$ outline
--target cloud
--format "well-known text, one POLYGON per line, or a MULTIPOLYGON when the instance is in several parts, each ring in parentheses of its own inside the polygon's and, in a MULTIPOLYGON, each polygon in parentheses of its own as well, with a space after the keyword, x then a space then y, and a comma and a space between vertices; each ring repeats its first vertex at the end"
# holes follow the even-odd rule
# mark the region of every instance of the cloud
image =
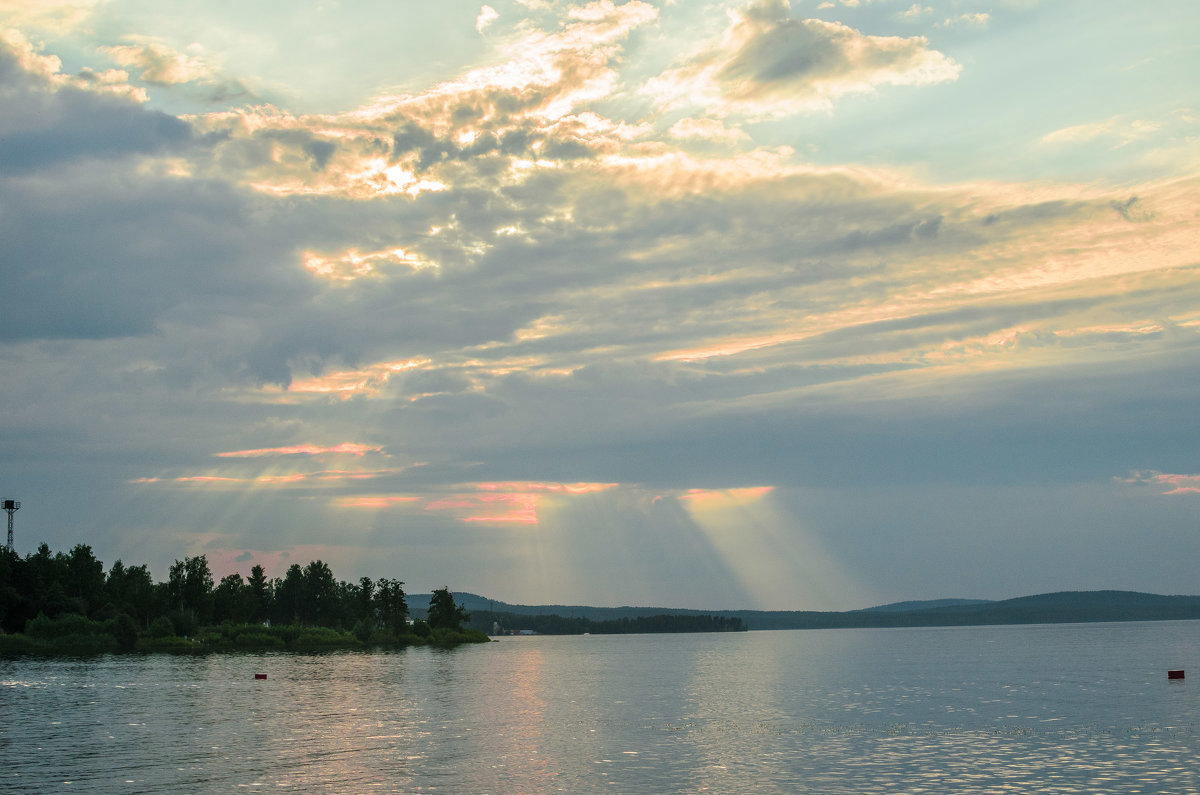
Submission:
POLYGON ((174 164, 205 145, 187 122, 76 78, 66 79, 52 61, 11 45, 0 49, 0 176, 1 228, 7 245, 2 268, 13 304, 0 321, 0 336, 7 340, 43 338, 105 338, 152 332, 164 312, 183 303, 227 293, 234 282, 263 284, 261 270, 241 269, 232 253, 247 243, 245 222, 238 214, 247 207, 243 198, 217 183, 190 183, 173 176, 174 164))
MULTIPOLYGON (((788 570, 829 574, 830 587, 852 593, 888 566, 867 547, 903 557, 927 507, 945 511, 938 533, 1003 498, 959 497, 977 488, 1054 490, 1083 482, 1118 502, 1154 502, 1165 513, 1187 500, 1139 500, 1112 472, 1192 472, 1193 374, 1200 365, 1196 174, 1176 167, 1170 179, 1121 185, 1004 181, 933 182, 906 168, 846 162, 807 139, 832 119, 779 120, 779 114, 830 106, 851 93, 953 78, 959 67, 920 38, 878 37, 835 23, 791 19, 786 4, 761 3, 735 11, 723 41, 705 43, 666 73, 648 53, 673 17, 647 3, 540 6, 549 26, 488 27, 487 54, 421 88, 381 94, 345 111, 306 114, 267 104, 177 117, 163 112, 122 72, 65 74, 59 59, 11 35, 0 59, 0 270, 10 302, 0 321, 0 353, 9 371, 1 431, 13 489, 42 487, 56 528, 87 512, 139 517, 120 537, 167 560, 203 549, 230 564, 248 548, 261 556, 321 548, 332 526, 346 566, 440 567, 486 583, 571 588, 584 571, 594 595, 606 592, 593 563, 597 553, 648 598, 664 592, 639 583, 657 569, 696 589, 694 569, 722 578, 721 598, 790 600, 788 570), (695 106, 666 115, 635 91, 654 73, 672 103, 697 89, 695 106), (889 500, 911 511, 895 533, 883 532, 889 500), (754 581, 756 560, 774 581, 754 581)), ((135 47, 119 57, 163 89, 203 85, 206 58, 135 47)), ((1113 141, 1140 113, 1127 113, 1109 129, 1051 133, 1046 145, 1113 141)), ((1003 520, 987 511, 989 551, 1002 547, 1003 520)), ((878 120, 889 148, 904 136, 878 120)), ((1146 475, 1157 489, 1192 487, 1146 475)))
MULTIPOLYGON (((0 320, 0 335, 5 339, 99 339, 152 333, 170 312, 224 312, 243 302, 252 303, 268 291, 306 289, 298 274, 248 267, 259 245, 273 257, 287 251, 287 241, 241 214, 253 212, 247 198, 216 184, 192 183, 168 177, 131 178, 125 168, 98 162, 72 166, 68 174, 50 172, 0 182, 0 203, 7 208, 0 221, 8 252, 2 267, 14 305, 0 320)), ((111 147, 81 137, 64 143, 92 157, 131 145, 129 139, 111 147)), ((41 163, 23 152, 22 168, 58 166, 51 161, 69 151, 62 148, 50 151, 41 163)))
POLYGON ((718 45, 710 45, 691 56, 685 63, 649 81, 643 90, 668 106, 698 105, 717 115, 782 116, 812 110, 829 110, 838 99, 849 94, 873 92, 884 85, 928 85, 956 79, 961 68, 952 59, 929 47, 924 37, 901 38, 868 35, 840 23, 792 18, 787 0, 762 0, 731 14, 732 21, 718 45))
POLYGON ((1153 486, 1167 489, 1161 493, 1167 496, 1174 496, 1186 494, 1200 494, 1200 475, 1194 474, 1178 474, 1164 473, 1152 470, 1143 470, 1132 473, 1128 478, 1117 478, 1118 483, 1142 486, 1153 486))
POLYGON ((15 0, 0 0, 0 17, 9 25, 20 28, 33 28, 60 31, 68 31, 78 28, 93 13, 95 9, 103 4, 105 0, 15 0))
POLYGON ((180 52, 161 42, 139 36, 127 36, 124 44, 100 47, 99 51, 108 55, 119 65, 140 70, 137 79, 146 84, 166 87, 190 84, 199 90, 205 100, 212 102, 225 102, 250 99, 254 95, 239 81, 222 78, 200 55, 180 52))
POLYGON ((304 266, 316 275, 336 281, 346 281, 383 275, 390 269, 397 266, 419 270, 427 268, 437 268, 436 264, 423 260, 417 255, 402 248, 397 247, 377 252, 361 252, 356 249, 351 249, 338 255, 324 256, 311 252, 306 252, 303 256, 304 266))
POLYGON ((256 458, 282 456, 305 455, 311 456, 332 454, 339 455, 349 455, 361 457, 369 453, 382 453, 382 448, 378 446, 347 442, 331 446, 325 446, 309 444, 294 445, 282 447, 235 451, 216 453, 216 457, 229 458, 256 458))
POLYGON ((416 512, 429 512, 449 515, 459 522, 470 524, 505 525, 539 525, 539 507, 545 508, 547 498, 563 502, 573 498, 602 492, 618 488, 616 483, 582 483, 566 484, 551 482, 485 482, 472 484, 460 484, 459 488, 436 496, 388 495, 374 494, 337 499, 338 506, 374 510, 401 510, 411 516, 416 512))
POLYGON ((721 121, 713 119, 684 118, 672 125, 668 131, 668 135, 677 139, 698 139, 734 143, 745 140, 749 140, 749 136, 743 131, 737 128, 726 127, 721 121))
MULTIPOLYGON (((72 312, 17 314, 9 332, 27 337, 145 334, 169 321, 199 324, 210 344, 181 358, 195 374, 215 370, 262 404, 303 406, 326 400, 404 401, 434 429, 458 411, 468 419, 450 433, 465 444, 503 413, 521 417, 511 432, 541 434, 518 404, 527 390, 538 401, 573 393, 590 379, 622 378, 669 404, 681 394, 659 382, 683 382, 716 404, 817 384, 856 383, 873 374, 1019 360, 999 341, 1015 334, 1023 364, 1061 343, 1071 326, 1045 328, 1046 316, 984 311, 962 322, 947 312, 962 304, 1013 301, 1088 284, 1098 302, 1117 300, 1096 282, 1186 265, 1184 201, 1166 188, 1139 198, 1151 226, 1129 227, 1104 193, 1043 195, 1004 185, 931 187, 871 169, 806 167, 785 150, 756 150, 725 158, 695 158, 589 109, 548 116, 546 100, 574 93, 578 76, 545 82, 522 66, 538 50, 597 74, 610 72, 621 36, 654 16, 649 10, 595 4, 577 12, 559 32, 537 35, 517 61, 466 75, 422 94, 379 100, 351 113, 299 117, 266 107, 194 117, 206 143, 175 152, 181 175, 140 175, 113 204, 94 202, 111 171, 78 172, 63 195, 77 195, 79 228, 102 229, 86 213, 108 213, 111 258, 81 267, 78 253, 26 287, 30 307, 53 303, 72 312), (1178 255, 1147 257, 1146 234, 1178 247, 1178 255), (202 307, 231 329, 227 333, 195 316, 202 307), (66 275, 95 273, 83 291, 66 275), (121 227, 125 214, 152 222, 121 227), (530 85, 549 92, 529 100, 530 85)), ((53 240, 38 230, 71 217, 69 200, 52 217, 14 214, 13 241, 53 240)), ((733 137, 717 120, 684 119, 673 134, 733 137)), ((57 189, 38 182, 36 207, 57 189)), ((416 458, 437 451, 431 436, 416 458)))
POLYGON ((431 364, 431 360, 427 358, 381 362, 356 370, 331 372, 292 382, 287 387, 288 393, 293 395, 307 393, 321 395, 333 394, 348 398, 360 395, 371 396, 379 395, 392 377, 403 372, 431 364))
POLYGON ((179 150, 192 141, 192 128, 175 117, 147 109, 133 100, 122 77, 85 72, 74 76, 62 75, 57 57, 40 55, 24 38, 9 33, 0 42, 0 101, 6 111, 0 119, 0 174, 21 174, 85 158, 105 158, 179 150))
POLYGON ((149 41, 137 41, 134 43, 103 47, 99 50, 109 55, 121 66, 134 67, 142 70, 138 79, 144 82, 157 85, 172 85, 208 79, 213 71, 197 57, 178 52, 159 42, 149 41))
POLYGON ((487 5, 481 7, 476 20, 476 29, 481 33, 496 20, 499 18, 499 14, 495 9, 487 5))
POLYGON ((690 489, 676 497, 677 499, 685 501, 691 504, 708 508, 719 508, 726 509, 758 500, 771 492, 773 487, 760 487, 739 488, 723 490, 699 489, 690 489))
POLYGON ((902 19, 909 20, 914 20, 933 13, 932 7, 927 6, 923 6, 918 3, 914 3, 907 9, 901 12, 898 12, 896 16, 902 19))
POLYGON ((322 488, 336 485, 342 481, 359 481, 378 478, 394 474, 395 470, 316 470, 246 476, 212 474, 169 477, 144 477, 131 479, 129 483, 139 485, 160 484, 211 487, 258 491, 264 488, 294 487, 312 488, 314 484, 322 488))
POLYGON ((649 127, 626 125, 581 108, 588 103, 609 96, 617 84, 616 60, 622 40, 633 30, 657 18, 655 7, 638 0, 618 5, 602 0, 569 10, 561 29, 552 32, 528 31, 511 44, 512 57, 501 64, 472 70, 421 93, 382 96, 347 114, 297 117, 269 106, 208 114, 190 119, 197 128, 217 137, 211 161, 192 164, 201 173, 225 178, 274 195, 324 195, 368 199, 397 195, 414 196, 444 189, 448 178, 466 162, 490 171, 523 167, 514 160, 534 166, 570 161, 616 150, 649 127))
POLYGON ((937 23, 937 27, 944 28, 964 27, 979 28, 984 28, 988 26, 990 22, 990 14, 982 12, 975 13, 964 13, 954 17, 947 18, 941 22, 937 23))
POLYGON ((1082 124, 1058 129, 1044 135, 1040 141, 1047 144, 1062 144, 1083 143, 1101 139, 1113 140, 1117 146, 1122 146, 1157 134, 1163 127, 1162 122, 1132 119, 1125 117, 1115 117, 1099 122, 1082 124))
POLYGON ((87 93, 118 97, 140 103, 146 100, 145 92, 129 84, 127 72, 119 70, 107 70, 100 72, 85 68, 75 75, 62 73, 62 62, 56 55, 43 55, 39 48, 17 29, 0 29, 0 75, 4 76, 6 85, 4 95, 6 100, 25 95, 53 94, 60 89, 76 89, 87 93))

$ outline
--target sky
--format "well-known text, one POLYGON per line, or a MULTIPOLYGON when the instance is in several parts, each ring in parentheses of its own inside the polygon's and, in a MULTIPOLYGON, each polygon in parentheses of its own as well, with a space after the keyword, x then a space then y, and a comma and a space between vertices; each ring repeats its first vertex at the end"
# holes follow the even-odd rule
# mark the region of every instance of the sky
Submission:
POLYGON ((514 0, 422 2, 415 0, 0 0, 0 496, 23 502, 14 518, 17 553, 87 544, 103 562, 146 563, 160 580, 173 560, 205 554, 217 578, 262 564, 270 577, 320 558, 342 579, 396 577, 413 593, 444 586, 510 602, 708 608, 843 610, 908 599, 1003 598, 1060 590, 1118 589, 1200 594, 1200 5, 1191 0, 758 0, 514 0))

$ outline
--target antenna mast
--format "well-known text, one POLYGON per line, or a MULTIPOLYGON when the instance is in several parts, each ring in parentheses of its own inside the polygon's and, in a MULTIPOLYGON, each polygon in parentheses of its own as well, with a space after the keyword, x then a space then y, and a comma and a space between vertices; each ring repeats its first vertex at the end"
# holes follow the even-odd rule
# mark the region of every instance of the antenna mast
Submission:
POLYGON ((22 506, 19 501, 11 499, 4 499, 0 505, 8 515, 7 551, 14 552, 14 536, 13 532, 14 522, 14 513, 22 506))

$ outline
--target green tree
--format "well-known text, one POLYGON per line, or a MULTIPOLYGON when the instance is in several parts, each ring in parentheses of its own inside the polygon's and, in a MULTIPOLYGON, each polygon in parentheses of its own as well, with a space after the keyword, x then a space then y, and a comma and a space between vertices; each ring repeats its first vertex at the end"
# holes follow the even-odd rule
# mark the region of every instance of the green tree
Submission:
POLYGON ((330 567, 319 559, 309 563, 303 570, 303 586, 300 602, 300 616, 302 624, 320 626, 332 626, 336 617, 336 601, 337 593, 336 584, 330 567))
POLYGON ((292 564, 287 570, 283 579, 278 579, 274 581, 271 619, 273 624, 287 625, 296 624, 300 620, 301 606, 304 595, 305 584, 303 571, 299 564, 292 564))
POLYGON ((360 580, 357 588, 352 592, 354 600, 353 618, 357 621, 366 621, 370 626, 374 627, 377 621, 374 608, 375 585, 371 578, 363 576, 360 580))
POLYGON ((105 631, 116 639, 118 648, 122 651, 133 651, 137 645, 138 633, 134 620, 128 613, 122 612, 105 622, 105 631))
POLYGON ((462 605, 456 605, 447 586, 432 592, 428 612, 427 620, 431 628, 455 631, 459 631, 463 622, 469 621, 470 615, 462 605))
POLYGON ((374 597, 375 611, 379 625, 398 635, 404 633, 407 629, 408 608, 402 581, 385 578, 381 578, 377 581, 374 597))
POLYGON ((7 632, 17 632, 25 621, 22 612, 22 599, 18 584, 19 580, 18 571, 22 563, 21 559, 5 546, 0 546, 0 631, 7 632))
POLYGON ((266 577, 264 568, 257 564, 251 568, 251 572, 247 582, 247 596, 249 603, 249 620, 255 622, 261 622, 267 618, 271 599, 270 584, 266 577))
POLYGON ((229 621, 235 623, 244 623, 246 619, 245 599, 243 598, 246 587, 239 573, 234 573, 223 577, 212 593, 213 609, 213 622, 218 623, 229 621))
POLYGON ((173 636, 175 632, 172 622, 165 616, 158 616, 150 625, 148 629, 148 635, 153 638, 163 638, 173 636))
POLYGON ((133 618, 138 627, 147 628, 158 613, 156 605, 156 588, 147 565, 126 567, 119 558, 111 567, 106 579, 106 589, 109 600, 117 611, 126 613, 133 618))
POLYGON ((64 576, 63 587, 67 597, 77 601, 79 613, 94 618, 106 604, 105 576, 102 563, 96 559, 90 546, 78 543, 63 559, 62 572, 64 576))
POLYGON ((188 617, 191 623, 205 624, 211 619, 213 579, 205 554, 194 557, 187 557, 182 561, 176 560, 169 570, 168 590, 173 608, 188 617))
POLYGON ((24 598, 23 612, 26 618, 32 618, 41 613, 52 619, 64 612, 68 612, 75 607, 66 595, 63 583, 66 578, 65 565, 65 557, 61 554, 53 554, 47 544, 43 542, 36 551, 25 558, 18 587, 24 598))

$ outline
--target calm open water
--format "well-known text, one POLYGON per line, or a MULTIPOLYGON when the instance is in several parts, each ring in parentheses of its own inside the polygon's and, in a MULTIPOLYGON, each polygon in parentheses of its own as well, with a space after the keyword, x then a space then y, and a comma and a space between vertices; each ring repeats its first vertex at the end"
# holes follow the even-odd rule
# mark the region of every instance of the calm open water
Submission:
POLYGON ((116 792, 303 790, 475 793, 608 792, 827 793, 918 792, 1196 792, 1200 786, 1200 621, 1006 627, 755 632, 730 634, 510 638, 457 650, 309 655, 113 656, 90 660, 0 660, 0 790, 116 792), (1167 681, 1170 668, 1187 668, 1192 680, 1167 681))

